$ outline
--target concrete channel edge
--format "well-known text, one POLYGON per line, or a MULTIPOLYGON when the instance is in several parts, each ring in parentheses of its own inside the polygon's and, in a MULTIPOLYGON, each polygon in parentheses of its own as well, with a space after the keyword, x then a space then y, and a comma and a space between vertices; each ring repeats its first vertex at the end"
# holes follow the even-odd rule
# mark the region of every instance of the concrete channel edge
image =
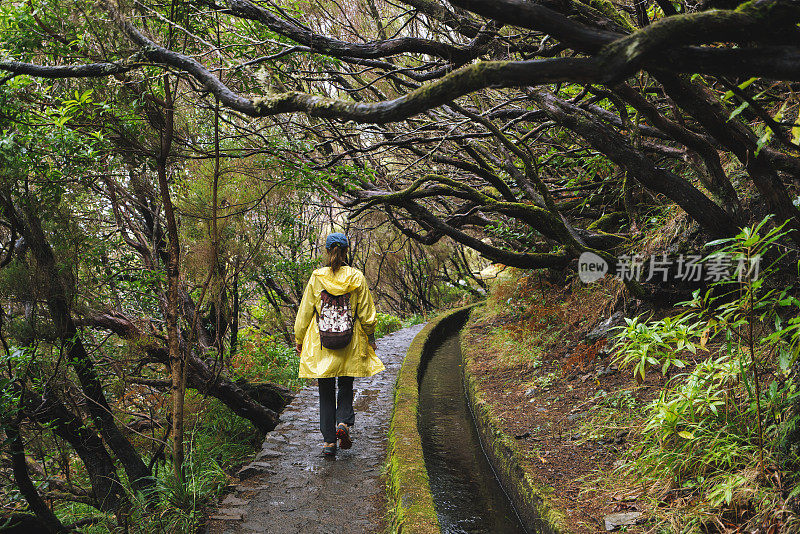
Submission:
POLYGON ((424 368, 422 357, 430 343, 434 343, 443 332, 447 332, 455 325, 464 322, 473 305, 449 311, 436 317, 419 332, 412 342, 399 372, 395 388, 394 408, 389 430, 387 459, 388 467, 388 525, 390 533, 405 534, 438 534, 440 529, 424 460, 420 435, 417 426, 417 419, 419 396, 419 378, 424 368))
POLYGON ((471 370, 474 366, 474 360, 462 334, 461 340, 462 364, 463 377, 469 405, 484 451, 501 484, 511 500, 523 524, 529 532, 548 532, 554 534, 568 534, 572 531, 567 526, 563 514, 550 504, 548 489, 540 485, 527 474, 524 468, 524 460, 514 437, 503 431, 499 420, 487 402, 483 399, 478 386, 478 380, 471 370))

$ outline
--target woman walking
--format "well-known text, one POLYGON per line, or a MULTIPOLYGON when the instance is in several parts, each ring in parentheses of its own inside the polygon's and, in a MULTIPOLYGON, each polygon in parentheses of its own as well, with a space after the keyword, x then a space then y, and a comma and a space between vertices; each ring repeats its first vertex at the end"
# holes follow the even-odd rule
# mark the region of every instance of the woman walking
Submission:
POLYGON ((375 353, 376 344, 374 338, 376 312, 372 296, 362 272, 345 264, 349 247, 348 238, 343 233, 332 233, 325 239, 329 266, 314 270, 308 282, 295 320, 295 337, 297 350, 300 355, 299 378, 316 378, 318 382, 320 407, 320 430, 324 439, 323 454, 330 457, 336 454, 338 440, 340 449, 348 449, 352 445, 350 430, 354 423, 353 396, 353 377, 369 377, 385 369, 375 353), (335 387, 338 376, 338 395, 335 387))

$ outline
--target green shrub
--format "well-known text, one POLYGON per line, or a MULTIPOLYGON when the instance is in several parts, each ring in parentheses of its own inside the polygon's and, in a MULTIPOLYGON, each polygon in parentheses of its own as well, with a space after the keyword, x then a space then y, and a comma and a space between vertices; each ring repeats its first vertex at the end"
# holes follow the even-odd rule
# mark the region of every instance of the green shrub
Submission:
POLYGON ((216 462, 225 469, 237 467, 249 459, 253 451, 259 447, 263 437, 248 420, 235 414, 219 400, 190 391, 187 395, 187 425, 191 421, 191 430, 187 430, 186 450, 190 461, 207 462, 216 462))
POLYGON ((435 290, 438 295, 440 306, 446 308, 469 304, 471 302, 475 300, 474 295, 468 290, 466 286, 462 286, 447 282, 442 282, 435 285, 435 290))
POLYGON ((645 322, 638 317, 632 319, 626 318, 627 326, 620 327, 621 331, 614 347, 618 355, 617 362, 624 367, 633 367, 634 376, 640 384, 644 379, 649 367, 660 367, 661 373, 666 374, 670 367, 684 368, 688 362, 679 357, 681 350, 687 350, 696 354, 703 333, 706 329, 703 322, 694 320, 692 314, 684 314, 676 317, 666 317, 662 320, 645 322))
POLYGON ((402 322, 402 327, 404 328, 420 324, 426 321, 425 317, 423 315, 414 313, 405 318, 402 322))
MULTIPOLYGON (((643 487, 660 488, 652 497, 655 508, 667 492, 680 492, 683 504, 662 510, 662 521, 683 532, 714 529, 724 516, 737 517, 743 531, 757 530, 759 525, 782 524, 794 533, 799 518, 786 507, 800 495, 799 457, 796 450, 785 446, 790 432, 797 427, 800 392, 791 368, 797 358, 800 302, 786 290, 766 289, 765 283, 772 271, 768 265, 757 279, 748 273, 736 280, 716 282, 705 295, 695 294, 690 311, 672 319, 646 323, 633 320, 620 329, 618 360, 633 366, 637 378, 643 378, 647 367, 658 364, 664 372, 671 364, 681 368, 687 365, 677 354, 685 348, 701 359, 691 370, 674 377, 647 409, 646 421, 637 446, 629 452, 627 470, 643 487)), ((746 228, 734 238, 713 242, 708 245, 723 245, 722 252, 749 267, 751 259, 774 253, 782 228, 767 229, 766 219, 754 228, 746 228)))
POLYGON ((207 506, 219 497, 229 477, 217 462, 209 458, 188 457, 185 466, 185 483, 181 484, 174 478, 171 465, 167 464, 164 476, 158 479, 151 495, 128 493, 131 504, 129 511, 127 531, 133 534, 149 534, 157 532, 168 532, 178 534, 190 534, 198 531, 204 520, 207 506))
POLYGON ((301 387, 305 382, 297 377, 299 370, 299 358, 294 348, 290 346, 276 336, 265 335, 252 328, 245 328, 240 331, 240 345, 238 350, 230 359, 230 367, 233 378, 238 379, 242 378, 251 381, 267 381, 281 384, 294 389, 301 387))
POLYGON ((389 314, 379 313, 377 315, 377 321, 375 331, 375 337, 378 338, 401 329, 403 326, 403 322, 399 317, 389 314))

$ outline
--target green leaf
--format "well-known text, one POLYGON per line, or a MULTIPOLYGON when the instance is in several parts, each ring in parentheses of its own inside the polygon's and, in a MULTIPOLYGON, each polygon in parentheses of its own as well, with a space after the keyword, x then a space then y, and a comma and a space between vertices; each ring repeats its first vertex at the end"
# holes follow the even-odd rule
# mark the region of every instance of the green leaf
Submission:
MULTIPOLYGON (((768 126, 766 126, 766 130, 765 132, 758 141, 757 146, 755 153, 757 157, 760 151, 772 138, 774 134, 773 130, 768 126)), ((776 122, 780 122, 783 118, 786 106, 786 102, 784 102, 781 107, 778 111, 773 118, 776 122)))
POLYGON ((745 386, 749 396, 752 398, 753 394, 749 378, 745 370, 743 362, 741 356, 738 360, 740 372, 741 379, 745 386))
MULTIPOLYGON (((759 78, 753 77, 739 85, 739 89, 743 90, 750 86, 754 82, 759 78)), ((723 99, 722 97, 723 102, 728 102, 727 101, 734 96, 733 90, 729 90, 724 94, 723 99)))
POLYGON ((779 350, 778 365, 781 371, 785 373, 789 371, 794 363, 796 359, 797 355, 797 349, 792 350, 790 347, 781 346, 779 350))
POLYGON ((775 114, 773 118, 776 122, 780 122, 783 119, 787 103, 785 100, 776 114, 775 114))
POLYGON ((757 148, 754 155, 758 156, 762 148, 768 144, 774 134, 773 130, 767 126, 765 132, 759 139, 757 143, 757 148))
MULTIPOLYGON (((718 239, 707 242, 704 246, 707 247, 712 247, 723 244, 729 243, 735 241, 735 238, 721 238, 723 239, 718 239)), ((696 292, 698 291, 700 290, 696 290, 696 292)))
POLYGON ((745 101, 736 108, 730 115, 728 119, 728 122, 737 116, 748 107, 749 107, 749 102, 745 101))
POLYGON ((677 434, 681 437, 688 440, 691 440, 695 438, 694 434, 688 431, 679 431, 677 434))

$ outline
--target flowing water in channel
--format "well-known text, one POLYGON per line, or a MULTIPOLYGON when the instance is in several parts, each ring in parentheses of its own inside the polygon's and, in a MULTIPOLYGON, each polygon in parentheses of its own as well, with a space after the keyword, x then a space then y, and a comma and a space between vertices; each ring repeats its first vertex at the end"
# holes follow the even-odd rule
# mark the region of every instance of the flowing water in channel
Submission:
POLYGON ((498 481, 482 450, 467 402, 462 380, 459 336, 457 331, 447 337, 430 358, 420 383, 418 422, 428 474, 442 532, 448 534, 522 534, 526 532, 498 481))

